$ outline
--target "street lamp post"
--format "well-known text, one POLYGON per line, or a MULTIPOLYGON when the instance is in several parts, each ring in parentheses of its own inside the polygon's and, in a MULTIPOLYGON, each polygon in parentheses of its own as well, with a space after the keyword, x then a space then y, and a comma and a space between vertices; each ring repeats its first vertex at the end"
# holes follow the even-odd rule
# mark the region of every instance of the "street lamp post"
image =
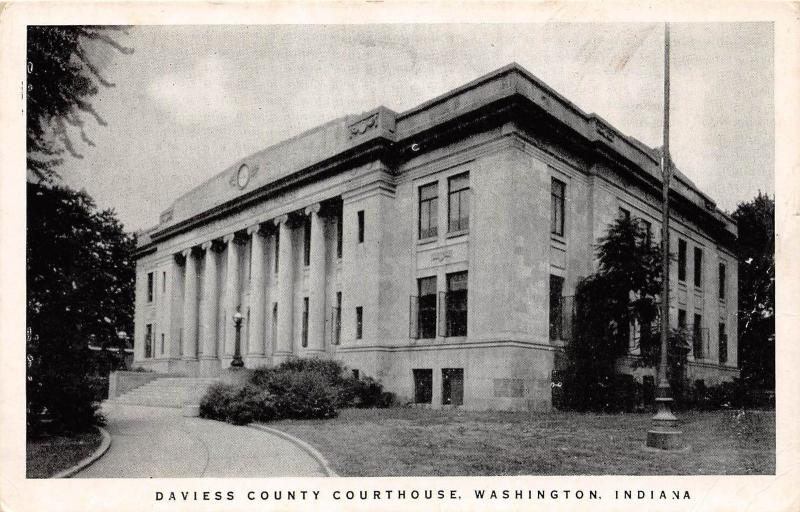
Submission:
POLYGON ((124 331, 118 331, 117 335, 119 339, 118 352, 118 360, 115 364, 115 369, 125 369, 127 364, 125 357, 125 350, 127 347, 127 333, 124 331))
POLYGON ((119 346, 119 351, 120 353, 124 353, 124 349, 127 348, 126 345, 127 333, 124 331, 118 331, 117 335, 120 341, 119 346))
POLYGON ((233 316, 233 320, 235 325, 235 330, 236 334, 235 341, 234 356, 231 362, 231 368, 242 368, 244 365, 241 355, 241 326, 243 317, 241 313, 237 310, 233 316))

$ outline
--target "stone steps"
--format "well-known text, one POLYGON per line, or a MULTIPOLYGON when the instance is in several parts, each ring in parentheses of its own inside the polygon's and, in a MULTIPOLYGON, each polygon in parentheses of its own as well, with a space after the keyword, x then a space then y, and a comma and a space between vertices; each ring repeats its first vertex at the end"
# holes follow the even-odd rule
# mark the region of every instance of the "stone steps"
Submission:
POLYGON ((220 381, 216 378, 168 377, 163 377, 151 381, 118 397, 114 401, 121 404, 179 408, 188 403, 197 403, 210 385, 220 381))

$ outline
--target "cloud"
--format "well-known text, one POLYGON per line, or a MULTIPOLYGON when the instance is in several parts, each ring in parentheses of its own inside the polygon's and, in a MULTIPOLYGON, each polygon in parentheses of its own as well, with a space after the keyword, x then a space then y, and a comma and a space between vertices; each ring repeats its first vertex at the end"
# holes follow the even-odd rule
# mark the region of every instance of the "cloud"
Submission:
POLYGON ((148 94, 162 110, 173 116, 178 123, 188 125, 216 126, 232 121, 238 114, 238 104, 228 86, 229 73, 224 62, 215 56, 209 56, 197 60, 189 70, 165 74, 151 80, 147 89, 148 94))

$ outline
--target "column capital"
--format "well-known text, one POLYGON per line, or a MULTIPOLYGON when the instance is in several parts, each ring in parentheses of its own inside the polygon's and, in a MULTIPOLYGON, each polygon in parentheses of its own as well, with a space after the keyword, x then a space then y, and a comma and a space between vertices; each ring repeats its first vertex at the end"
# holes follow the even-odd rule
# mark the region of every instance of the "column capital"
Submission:
POLYGON ((321 205, 320 203, 316 203, 306 207, 304 211, 306 215, 310 215, 313 213, 319 213, 321 209, 321 205))
POLYGON ((246 241, 241 231, 237 231, 232 233, 227 234, 222 237, 223 245, 229 247, 231 243, 240 244, 244 244, 246 241))
POLYGON ((246 231, 249 236, 252 236, 258 234, 262 234, 262 224, 258 223, 253 225, 246 228, 246 231))
POLYGON ((193 247, 189 247, 181 251, 180 253, 184 259, 188 259, 190 258, 193 251, 193 247))
POLYGON ((287 214, 283 214, 273 219, 273 223, 277 226, 287 223, 289 219, 289 215, 287 214))
POLYGON ((207 241, 201 244, 201 248, 205 251, 207 251, 212 248, 213 244, 213 241, 207 241))

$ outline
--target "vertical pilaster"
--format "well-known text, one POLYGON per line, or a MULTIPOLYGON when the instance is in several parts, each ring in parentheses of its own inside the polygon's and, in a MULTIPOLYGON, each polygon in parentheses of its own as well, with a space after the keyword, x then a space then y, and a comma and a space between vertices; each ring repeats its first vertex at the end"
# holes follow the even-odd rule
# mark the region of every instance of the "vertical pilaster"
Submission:
POLYGON ((249 338, 247 360, 248 366, 257 366, 265 362, 265 299, 266 289, 264 261, 265 243, 260 224, 248 227, 247 232, 251 237, 251 262, 250 319, 249 338))
POLYGON ((291 230, 288 224, 288 215, 283 215, 273 220, 278 227, 280 243, 279 248, 278 289, 278 309, 277 338, 275 342, 274 362, 278 364, 284 361, 292 354, 293 340, 293 292, 294 260, 291 230))
POLYGON ((228 234, 223 239, 226 245, 227 254, 226 275, 226 284, 224 300, 224 323, 225 327, 224 348, 224 356, 232 356, 234 351, 235 337, 235 327, 232 317, 239 307, 239 247, 234 234, 228 234))
POLYGON ((214 248, 213 241, 202 244, 202 248, 205 252, 203 284, 203 292, 204 298, 200 321, 201 328, 200 333, 200 342, 203 348, 203 352, 201 356, 200 370, 202 375, 214 375, 219 368, 217 357, 217 341, 216 337, 217 327, 218 289, 217 280, 217 253, 214 248))
POLYGON ((184 299, 183 316, 183 359, 186 361, 193 361, 197 360, 197 327, 198 303, 197 262, 190 248, 182 253, 185 259, 184 299))
POLYGON ((306 208, 305 213, 310 216, 311 223, 310 258, 310 264, 308 284, 309 288, 309 299, 308 352, 315 352, 322 353, 324 349, 325 309, 325 278, 326 252, 325 247, 324 224, 319 216, 320 204, 318 203, 306 208))

